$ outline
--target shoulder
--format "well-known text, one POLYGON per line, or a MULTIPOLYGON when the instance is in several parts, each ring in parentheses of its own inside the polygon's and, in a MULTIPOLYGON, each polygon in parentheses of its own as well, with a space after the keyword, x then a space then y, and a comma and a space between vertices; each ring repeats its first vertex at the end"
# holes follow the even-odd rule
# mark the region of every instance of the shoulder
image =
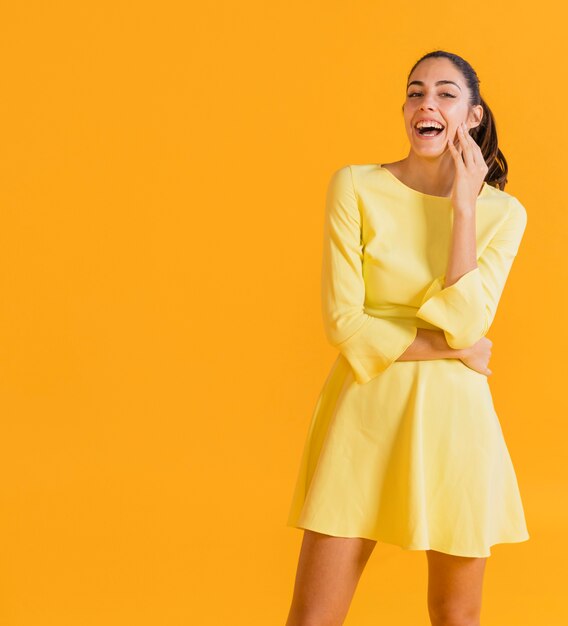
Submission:
POLYGON ((527 223, 527 212, 525 208, 518 198, 511 194, 490 186, 488 186, 486 192, 487 205, 485 205, 488 210, 487 214, 493 225, 493 231, 491 239, 493 246, 499 246, 503 251, 507 251, 512 256, 516 255, 524 235, 527 223))
POLYGON ((510 222, 514 222, 524 229, 527 222, 527 211, 525 207, 517 197, 503 190, 498 189, 487 184, 486 189, 486 197, 491 205, 499 211, 503 220, 510 222))
POLYGON ((350 185, 355 193, 360 186, 364 185, 369 178, 375 176, 380 169, 379 164, 368 163, 364 164, 346 164, 333 171, 331 175, 331 182, 335 185, 350 185))
POLYGON ((368 184, 366 178, 380 166, 374 164, 346 164, 333 170, 328 181, 326 197, 326 212, 328 217, 337 221, 350 224, 356 223, 361 225, 363 220, 364 202, 361 202, 361 194, 364 194, 368 184))
POLYGON ((345 198, 349 198, 355 203, 360 197, 359 192, 363 192, 370 185, 376 180, 377 172, 381 172, 379 164, 346 164, 334 170, 333 170, 328 181, 328 197, 336 197, 341 196, 345 198))

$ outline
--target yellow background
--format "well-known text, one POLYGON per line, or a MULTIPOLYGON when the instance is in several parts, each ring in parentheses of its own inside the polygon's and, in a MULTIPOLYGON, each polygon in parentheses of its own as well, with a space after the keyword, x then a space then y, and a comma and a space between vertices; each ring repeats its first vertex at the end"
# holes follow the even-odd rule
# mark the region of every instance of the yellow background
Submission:
MULTIPOLYGON (((551 2, 524 13, 515 2, 454 3, 304 2, 35 2, 4 4, 0 22, 1 76, 0 381, 0 622, 1 626, 284 625, 290 601, 302 531, 284 527, 308 423, 323 381, 336 355, 323 336, 318 303, 324 193, 332 172, 345 164, 399 160, 409 151, 401 113, 408 70, 422 54, 440 47, 466 57, 480 75, 482 92, 497 119, 500 145, 510 165, 508 191, 519 198, 528 211, 528 227, 489 337, 493 340, 491 389, 520 485, 531 539, 523 544, 494 546, 485 575, 483 626, 559 626, 568 623, 565 590, 566 529, 566 352, 567 103, 565 23, 551 2)), ((378 543, 355 595, 346 626, 389 624, 426 626, 426 555, 378 543)))

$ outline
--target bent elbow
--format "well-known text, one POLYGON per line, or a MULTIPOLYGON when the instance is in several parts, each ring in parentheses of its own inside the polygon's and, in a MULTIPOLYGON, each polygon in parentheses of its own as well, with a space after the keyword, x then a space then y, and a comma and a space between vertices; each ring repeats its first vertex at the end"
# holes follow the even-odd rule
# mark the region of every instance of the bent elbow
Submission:
POLYGON ((481 323, 466 325, 452 331, 444 329, 444 335, 449 346, 454 349, 463 349, 471 347, 478 342, 481 338, 485 336, 489 328, 490 323, 488 318, 484 318, 481 323))
POLYGON ((325 336, 329 344, 334 347, 338 347, 347 342, 366 322, 366 316, 359 310, 351 310, 347 312, 345 311, 338 313, 332 313, 328 311, 324 311, 323 315, 325 336))

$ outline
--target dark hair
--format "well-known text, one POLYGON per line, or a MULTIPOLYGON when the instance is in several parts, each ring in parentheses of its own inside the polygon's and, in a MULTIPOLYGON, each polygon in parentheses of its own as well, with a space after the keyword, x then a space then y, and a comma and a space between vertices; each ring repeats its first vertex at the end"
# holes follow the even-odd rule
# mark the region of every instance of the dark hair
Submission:
POLYGON ((409 73, 408 78, 421 61, 433 57, 443 57, 449 59, 461 72, 470 91, 469 105, 473 106, 481 104, 483 108, 483 114, 481 122, 477 127, 470 129, 470 134, 480 147, 485 161, 489 169, 484 180, 488 184, 503 191, 507 182, 508 167, 506 159, 498 146, 498 140, 495 120, 491 110, 480 94, 479 87, 479 79, 476 73, 469 63, 458 55, 442 50, 437 50, 428 53, 421 57, 414 65, 409 73))

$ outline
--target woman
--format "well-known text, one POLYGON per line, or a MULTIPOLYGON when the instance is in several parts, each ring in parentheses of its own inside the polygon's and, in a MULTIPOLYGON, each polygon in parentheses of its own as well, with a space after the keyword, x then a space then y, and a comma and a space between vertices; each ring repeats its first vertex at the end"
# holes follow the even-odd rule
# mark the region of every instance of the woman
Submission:
POLYGON ((492 401, 488 380, 492 341, 486 337, 528 221, 525 208, 516 198, 504 191, 508 166, 498 147, 494 116, 480 95, 477 74, 463 58, 442 50, 424 55, 410 71, 403 113, 411 148, 406 158, 392 163, 343 166, 333 174, 327 191, 322 271, 322 307, 326 337, 340 351, 322 390, 310 425, 287 525, 304 529, 293 598, 286 626, 342 624, 362 572, 377 540, 409 549, 426 551, 429 572, 428 609, 432 626, 479 624, 483 575, 491 544, 527 541, 529 537, 514 469, 492 401))

